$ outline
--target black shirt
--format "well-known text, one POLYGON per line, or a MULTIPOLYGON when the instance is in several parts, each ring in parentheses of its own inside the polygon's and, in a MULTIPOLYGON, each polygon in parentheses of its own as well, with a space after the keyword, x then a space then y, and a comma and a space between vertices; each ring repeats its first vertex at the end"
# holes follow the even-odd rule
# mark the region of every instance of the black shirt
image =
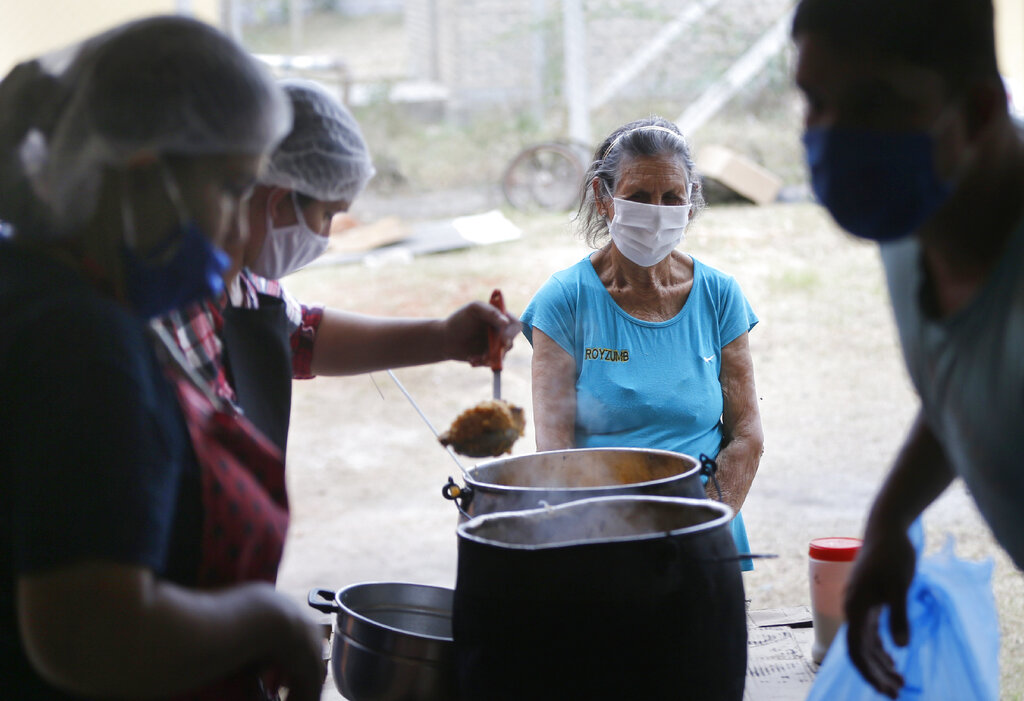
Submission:
POLYGON ((18 575, 43 572, 85 561, 103 561, 142 566, 180 584, 193 584, 198 566, 201 519, 199 471, 175 396, 158 363, 144 323, 116 302, 102 296, 74 270, 0 238, 0 684, 6 699, 71 699, 41 680, 25 657, 17 620, 15 586, 18 575))

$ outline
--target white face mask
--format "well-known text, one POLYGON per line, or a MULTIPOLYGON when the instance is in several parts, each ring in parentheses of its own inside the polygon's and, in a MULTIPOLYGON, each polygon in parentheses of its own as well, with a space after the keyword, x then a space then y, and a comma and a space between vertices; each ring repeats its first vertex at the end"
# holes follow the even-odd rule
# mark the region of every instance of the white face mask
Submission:
POLYGON ((619 251, 632 262, 642 267, 651 267, 666 258, 682 240, 688 223, 691 205, 652 205, 614 198, 614 216, 608 225, 612 240, 619 251))
POLYGON ((289 226, 279 227, 274 226, 269 209, 267 213, 266 232, 262 247, 256 258, 249 267, 252 272, 269 279, 278 279, 305 266, 323 254, 329 244, 329 238, 321 235, 309 228, 297 200, 296 193, 292 191, 291 196, 297 223, 289 226))

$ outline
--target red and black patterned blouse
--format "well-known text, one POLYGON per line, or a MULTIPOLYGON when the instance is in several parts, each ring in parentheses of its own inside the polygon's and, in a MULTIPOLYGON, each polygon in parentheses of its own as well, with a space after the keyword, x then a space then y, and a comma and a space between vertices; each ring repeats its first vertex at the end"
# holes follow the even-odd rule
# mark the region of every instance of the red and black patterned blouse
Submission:
MULTIPOLYGON (((219 334, 223 326, 223 317, 221 311, 228 302, 226 291, 219 300, 205 300, 171 312, 161 319, 161 323, 170 332, 190 364, 219 396, 233 403, 237 403, 234 391, 227 380, 223 359, 224 349, 219 334)), ((323 307, 302 305, 286 292, 278 281, 268 280, 243 269, 239 277, 242 296, 241 306, 245 308, 258 308, 258 293, 280 297, 284 302, 291 329, 290 338, 294 379, 309 379, 314 377, 311 370, 312 354, 317 332, 323 316, 323 307)))

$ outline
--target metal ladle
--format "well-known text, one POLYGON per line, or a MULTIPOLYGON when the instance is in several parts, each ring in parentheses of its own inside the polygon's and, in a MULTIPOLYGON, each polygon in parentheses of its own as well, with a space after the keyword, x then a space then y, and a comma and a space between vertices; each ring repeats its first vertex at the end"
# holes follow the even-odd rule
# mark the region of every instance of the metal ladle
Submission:
MULTIPOLYGON (((440 435, 428 418, 408 391, 395 375, 392 370, 388 369, 387 373, 428 427, 440 444, 440 435)), ((469 478, 467 470, 458 458, 456 453, 450 445, 442 445, 459 468, 465 478, 469 478)))

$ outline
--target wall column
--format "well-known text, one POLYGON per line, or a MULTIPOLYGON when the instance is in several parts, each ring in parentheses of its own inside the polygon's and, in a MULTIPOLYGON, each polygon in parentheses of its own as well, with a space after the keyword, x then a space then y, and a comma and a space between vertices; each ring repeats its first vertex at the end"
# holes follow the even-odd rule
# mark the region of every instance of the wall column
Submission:
POLYGON ((1018 112, 1024 113, 1024 3, 1020 0, 994 0, 997 53, 1000 69, 1009 86, 1011 94, 1018 112))

